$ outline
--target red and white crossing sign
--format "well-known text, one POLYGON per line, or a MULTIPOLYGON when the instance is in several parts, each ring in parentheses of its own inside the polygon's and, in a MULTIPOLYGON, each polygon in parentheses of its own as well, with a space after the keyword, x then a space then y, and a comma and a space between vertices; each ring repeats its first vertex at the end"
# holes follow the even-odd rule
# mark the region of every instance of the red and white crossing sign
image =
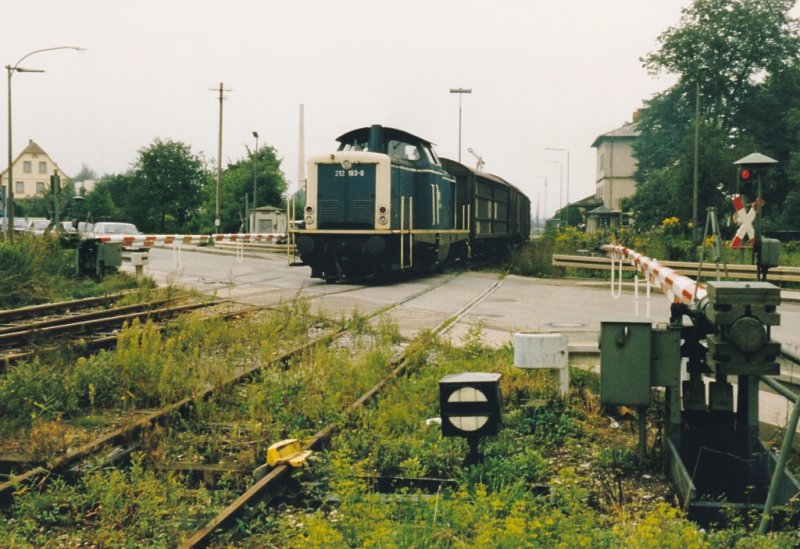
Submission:
POLYGON ((736 195, 732 201, 736 212, 735 217, 740 226, 729 246, 734 249, 739 249, 743 247, 752 247, 755 237, 755 230, 753 224, 757 214, 758 203, 757 202, 747 211, 740 196, 736 195), (743 244, 746 237, 750 242, 747 246, 743 244))

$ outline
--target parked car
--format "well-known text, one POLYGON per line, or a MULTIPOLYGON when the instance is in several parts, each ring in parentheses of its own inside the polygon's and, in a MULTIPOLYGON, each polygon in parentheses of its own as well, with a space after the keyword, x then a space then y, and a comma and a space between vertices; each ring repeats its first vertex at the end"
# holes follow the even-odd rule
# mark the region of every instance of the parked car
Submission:
MULTIPOLYGON (((28 222, 25 218, 15 217, 14 221, 14 225, 15 231, 26 232, 28 231, 28 222)), ((8 225, 8 218, 3 216, 0 220, 0 228, 4 233, 7 229, 8 225)))
POLYGON ((42 235, 50 224, 51 221, 49 219, 41 218, 37 218, 29 221, 27 228, 27 232, 34 233, 32 234, 42 235))
MULTIPOLYGON (((98 222, 93 225, 88 235, 96 238, 108 235, 113 235, 134 236, 143 234, 134 224, 123 222, 98 222)), ((130 258, 130 253, 148 253, 150 248, 140 244, 127 244, 123 243, 121 247, 123 252, 123 258, 130 258)))
POLYGON ((94 224, 91 231, 95 236, 110 235, 138 235, 142 234, 134 224, 122 222, 99 222, 94 224))

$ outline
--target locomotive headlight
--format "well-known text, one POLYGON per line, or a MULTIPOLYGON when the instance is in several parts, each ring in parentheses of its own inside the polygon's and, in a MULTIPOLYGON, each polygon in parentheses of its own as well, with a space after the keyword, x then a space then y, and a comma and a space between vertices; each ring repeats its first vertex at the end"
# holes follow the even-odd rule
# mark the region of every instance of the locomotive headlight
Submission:
POLYGON ((387 217, 384 215, 380 215, 378 219, 379 223, 383 225, 385 225, 387 222, 387 217))
POLYGON ((308 215, 309 214, 313 213, 313 207, 310 205, 309 205, 305 207, 305 211, 308 215))
POLYGON ((344 170, 348 170, 352 167, 352 163, 350 160, 346 159, 342 162, 342 164, 341 165, 344 170))
POLYGON ((305 217, 305 223, 308 224, 312 224, 313 222, 313 217, 309 215, 305 217))

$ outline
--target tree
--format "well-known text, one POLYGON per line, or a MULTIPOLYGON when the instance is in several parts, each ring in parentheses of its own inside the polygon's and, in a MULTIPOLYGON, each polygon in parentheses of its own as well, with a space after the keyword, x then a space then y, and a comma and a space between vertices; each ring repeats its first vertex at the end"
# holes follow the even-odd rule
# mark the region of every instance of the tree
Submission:
POLYGON ((72 177, 72 181, 76 181, 95 180, 99 179, 99 178, 96 172, 84 163, 83 163, 80 171, 72 177))
POLYGON ((653 75, 666 72, 678 75, 680 80, 676 86, 685 93, 693 91, 699 79, 706 106, 705 120, 713 119, 723 127, 732 127, 739 110, 756 88, 762 75, 780 72, 787 63, 797 60, 800 43, 797 20, 788 15, 796 0, 695 0, 692 6, 683 9, 680 24, 667 30, 659 37, 660 49, 642 58, 643 66, 653 75), (701 68, 706 68, 707 77, 702 77, 701 68))
MULTIPOLYGON (((798 67, 798 52, 800 48, 800 27, 797 20, 787 15, 795 0, 697 0, 684 10, 680 23, 664 32, 659 38, 660 49, 642 58, 643 66, 652 74, 669 73, 678 75, 678 82, 646 103, 637 126, 640 136, 634 146, 634 153, 638 161, 636 195, 629 203, 639 218, 638 225, 647 227, 657 223, 655 211, 687 219, 690 215, 693 177, 695 108, 700 106, 700 163, 698 211, 703 212, 709 206, 726 207, 724 203, 732 192, 736 172, 732 162, 756 150, 778 158, 780 145, 773 137, 773 127, 783 127, 788 131, 791 114, 784 108, 775 109, 770 116, 763 116, 769 108, 800 92, 799 79, 783 77, 798 67), (663 195, 668 188, 670 196, 663 195)), ((784 177, 782 196, 787 196, 790 189, 784 177)))
POLYGON ((131 215, 131 220, 144 230, 155 230, 162 232, 169 226, 173 230, 183 226, 200 205, 202 196, 201 191, 207 177, 202 158, 192 153, 188 145, 177 141, 156 139, 151 145, 141 149, 132 171, 132 184, 127 190, 126 210, 131 215))
POLYGON ((131 175, 113 175, 106 176, 95 185, 94 189, 87 194, 84 200, 79 206, 79 219, 90 222, 105 221, 126 221, 132 218, 122 211, 126 203, 126 194, 132 183, 131 175))
MULTIPOLYGON (((221 175, 220 206, 221 228, 222 232, 238 232, 247 217, 246 205, 252 206, 254 179, 256 184, 256 206, 269 205, 284 208, 283 194, 287 187, 285 177, 280 168, 281 161, 277 156, 275 149, 270 146, 264 146, 254 152, 248 149, 248 156, 233 163, 229 163, 221 175)), ((212 230, 216 206, 216 179, 210 176, 203 192, 203 204, 201 216, 195 221, 196 230, 212 230)))

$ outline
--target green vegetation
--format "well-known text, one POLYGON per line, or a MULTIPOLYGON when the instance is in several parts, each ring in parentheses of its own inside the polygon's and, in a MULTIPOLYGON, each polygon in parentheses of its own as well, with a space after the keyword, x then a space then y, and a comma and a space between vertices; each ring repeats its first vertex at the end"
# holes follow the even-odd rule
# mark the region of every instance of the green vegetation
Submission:
MULTIPOLYGON (((408 372, 388 385, 375 402, 347 419, 341 416, 346 406, 389 371, 399 337, 394 323, 373 325, 358 314, 338 322, 357 329, 348 339, 314 347, 290 364, 270 366, 243 384, 223 390, 196 405, 191 415, 176 417, 145 437, 127 469, 96 469, 72 484, 56 481, 18 491, 12 509, 0 518, 0 539, 14 547, 109 546, 173 547, 209 520, 253 480, 245 472, 262 463, 267 445, 280 439, 307 437, 332 421, 345 422, 326 450, 313 455, 308 467, 296 473, 304 483, 304 492, 254 506, 214 543, 220 546, 275 547, 574 547, 790 547, 799 542, 796 532, 759 537, 745 519, 726 530, 704 532, 683 517, 655 464, 641 472, 635 460, 636 435, 633 427, 612 428, 596 397, 597 376, 573 370, 569 397, 558 397, 553 373, 514 369, 512 348, 489 349, 483 344, 479 326, 471 331, 460 349, 425 332, 407 346, 408 372), (499 435, 482 441, 483 464, 469 467, 462 464, 468 447, 461 438, 442 438, 439 426, 425 421, 438 415, 438 380, 446 374, 467 371, 501 372, 504 426, 499 435), (377 477, 453 479, 433 493, 411 485, 389 492, 379 491, 377 477), (179 471, 203 466, 219 469, 199 476, 179 471)), ((51 365, 36 361, 15 367, 0 378, 0 403, 5 451, 30 452, 39 458, 54 456, 79 443, 90 432, 137 417, 137 410, 166 404, 257 364, 266 364, 282 350, 331 325, 314 318, 302 301, 248 320, 223 322, 192 314, 161 335, 149 325, 128 327, 116 351, 51 365)))
POLYGON ((0 309, 20 307, 34 304, 79 298, 116 292, 137 286, 136 280, 129 276, 120 274, 108 277, 99 282, 88 279, 80 279, 75 275, 76 267, 75 250, 64 249, 56 238, 34 238, 19 233, 12 244, 5 240, 0 240, 0 279, 2 283, 0 294, 0 309))
MULTIPOLYGON (((681 261, 698 262, 702 250, 704 263, 713 263, 712 250, 713 237, 708 238, 704 249, 692 243, 691 224, 669 216, 656 227, 647 231, 630 228, 622 228, 612 232, 587 233, 571 226, 557 231, 550 231, 526 244, 509 262, 507 269, 512 274, 548 278, 571 276, 608 278, 609 271, 581 269, 567 269, 552 266, 552 255, 557 254, 574 255, 578 254, 595 255, 605 255, 600 248, 606 244, 620 244, 655 259, 666 261, 681 261)), ((780 266, 800 266, 800 241, 782 242, 780 266)), ((721 259, 729 264, 741 263, 751 264, 751 250, 742 251, 732 250, 723 242, 721 259)))
MULTIPOLYGON (((664 484, 644 478, 634 460, 635 436, 633 430, 612 430, 589 387, 598 380, 584 373, 574 376, 571 395, 564 401, 554 394, 555 382, 549 372, 523 372, 513 368, 513 351, 507 347, 495 351, 475 344, 459 349, 424 334, 409 349, 414 372, 399 380, 381 398, 380 404, 365 411, 335 438, 326 454, 316 456, 303 477, 318 487, 318 499, 306 504, 256 508, 240 521, 240 530, 226 536, 217 543, 257 547, 714 547, 790 547, 798 542, 797 532, 759 537, 742 522, 730 530, 703 532, 668 503, 673 498, 664 484), (464 440, 441 437, 439 426, 426 424, 426 419, 438 415, 438 380, 449 372, 500 371, 505 405, 504 427, 499 436, 481 442, 485 459, 482 465, 467 467, 462 464, 467 449, 464 440), (409 487, 381 493, 376 482, 377 477, 450 478, 454 481, 433 493, 409 487), (549 491, 536 490, 541 484, 551 487, 549 491)), ((654 478, 659 474, 653 471, 644 471, 654 478)))
MULTIPOLYGON (((127 172, 99 176, 85 164, 72 181, 87 179, 99 180, 93 190, 86 192, 81 188, 80 200, 76 200, 73 181, 68 182, 62 192, 66 198, 64 219, 93 222, 104 221, 125 221, 134 223, 142 231, 153 233, 197 233, 208 234, 215 231, 214 222, 216 203, 216 167, 200 153, 194 153, 189 145, 176 140, 155 138, 151 144, 141 147, 127 172)), ((258 174, 256 205, 285 206, 284 194, 287 188, 285 177, 280 168, 281 159, 272 146, 260 146, 256 151, 248 151, 247 157, 230 162, 223 168, 221 176, 221 231, 237 233, 245 217, 245 204, 253 205, 252 196, 254 173, 258 174)), ((49 216, 45 203, 49 198, 39 196, 15 201, 15 213, 16 217, 33 216, 49 216)), ((299 191, 294 197, 299 200, 298 212, 302 212, 305 200, 299 191)))
POLYGON ((683 10, 680 22, 659 35, 659 49, 642 57, 643 67, 653 75, 668 74, 677 77, 674 85, 646 101, 637 122, 639 136, 634 145, 634 154, 638 162, 636 193, 625 207, 633 212, 638 227, 657 228, 665 218, 691 219, 695 135, 695 122, 699 130, 699 161, 698 212, 702 220, 707 207, 715 206, 718 212, 729 212, 730 197, 736 192, 736 167, 733 162, 757 150, 780 162, 763 175, 764 229, 798 229, 796 212, 800 203, 800 169, 797 150, 800 143, 800 127, 797 122, 800 111, 800 22, 790 15, 796 0, 696 0, 683 10))

